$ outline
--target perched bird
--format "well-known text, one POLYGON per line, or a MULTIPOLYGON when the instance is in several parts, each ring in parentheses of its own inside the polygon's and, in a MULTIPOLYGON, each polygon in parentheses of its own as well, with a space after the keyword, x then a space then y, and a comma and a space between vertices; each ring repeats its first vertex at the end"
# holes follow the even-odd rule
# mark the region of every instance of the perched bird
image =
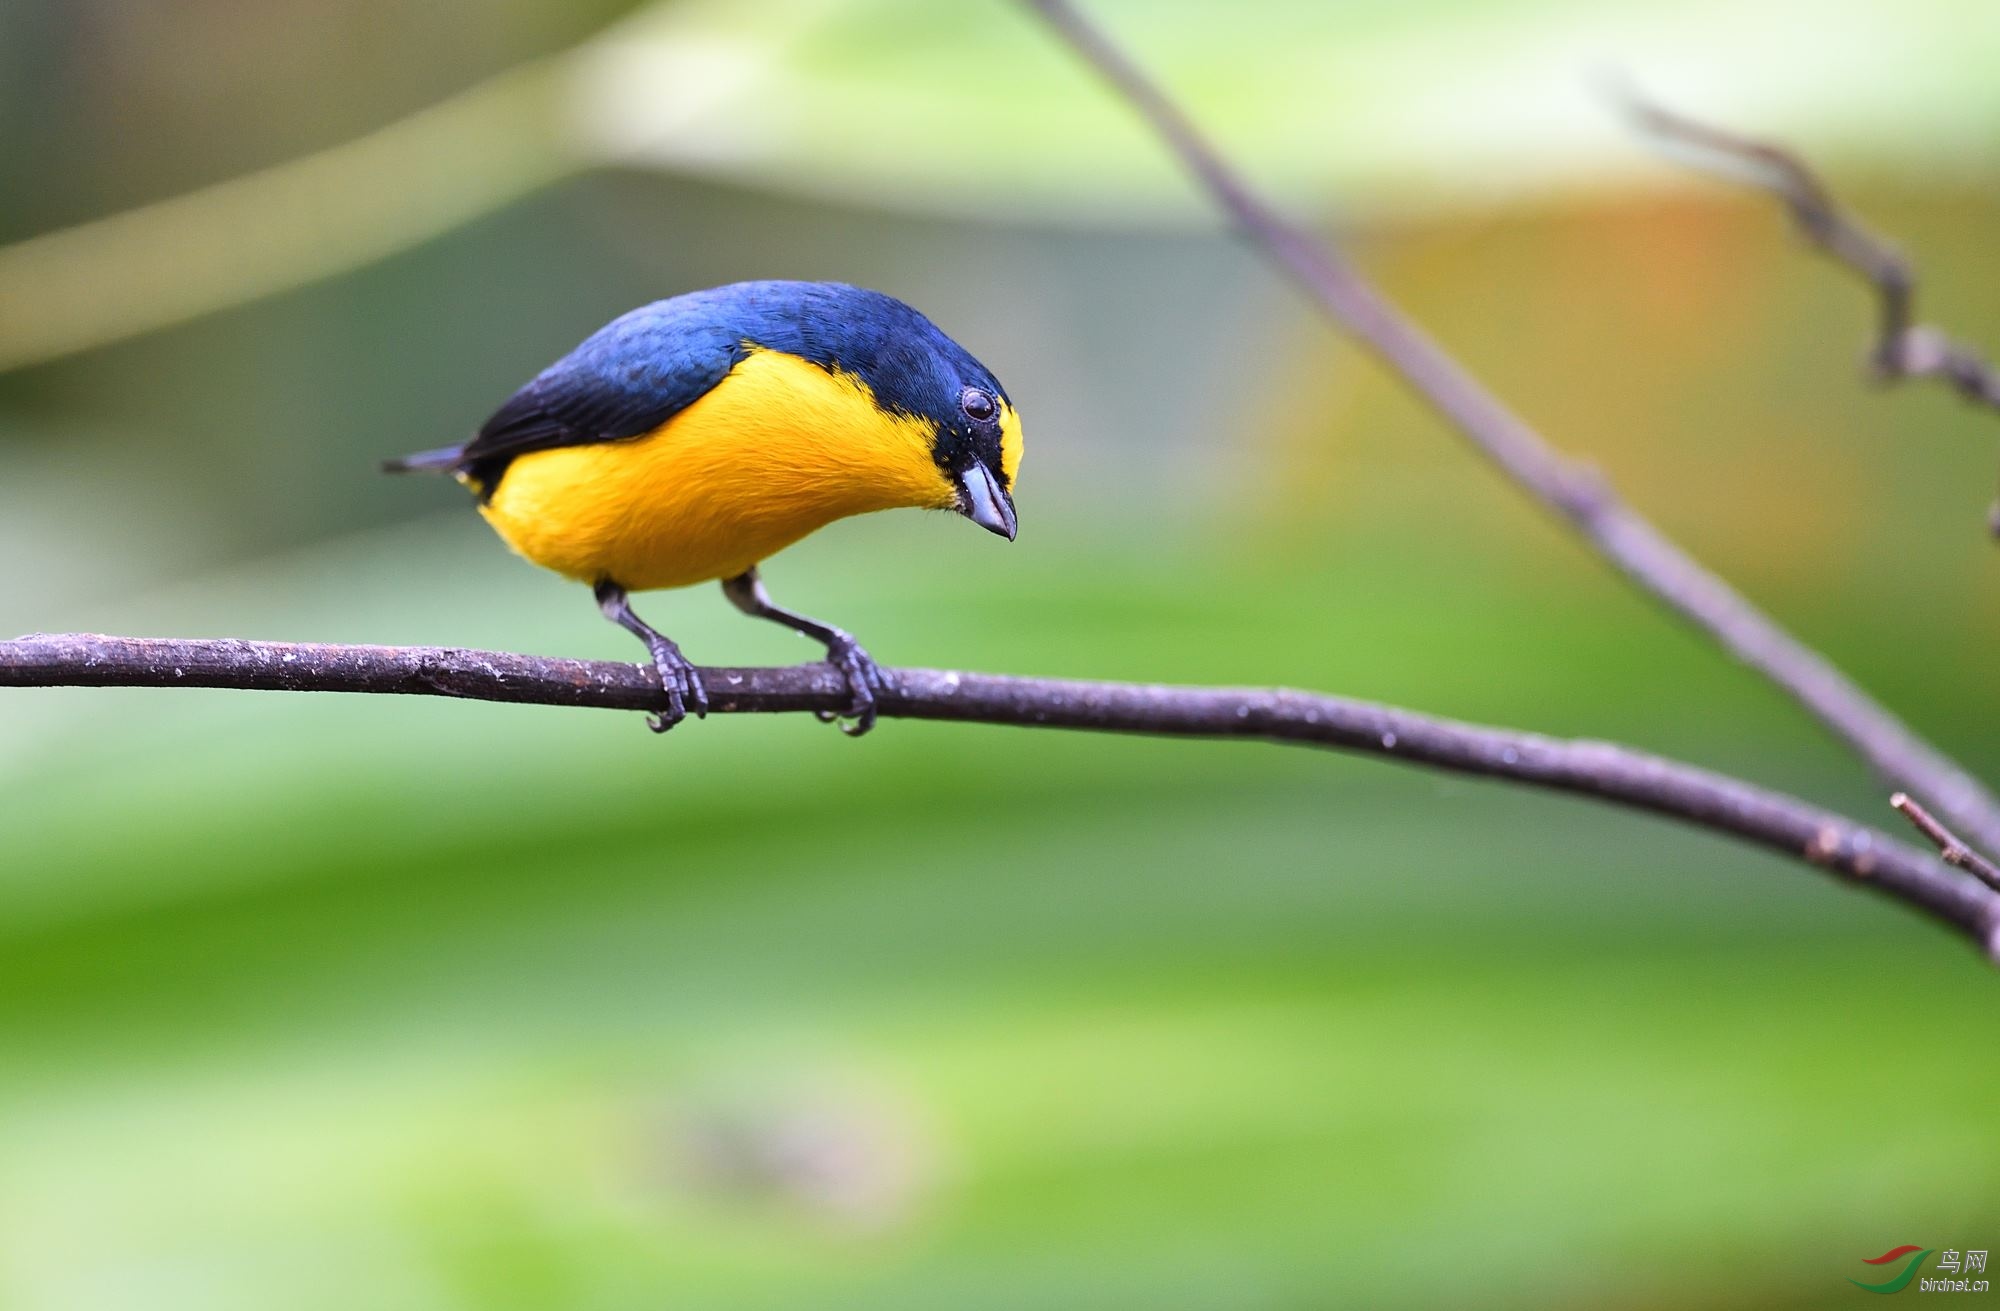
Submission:
POLYGON ((449 472, 475 494, 480 512, 509 546, 530 561, 592 586, 602 614, 645 641, 663 685, 668 709, 650 721, 657 732, 708 708, 696 669, 675 644, 633 612, 627 593, 720 580, 725 597, 749 615, 779 622, 819 642, 847 681, 852 734, 871 728, 884 675, 850 633, 776 605, 760 581, 759 562, 838 518, 896 507, 954 510, 1011 542, 1017 533, 1012 490, 1022 452, 1021 423, 992 373, 917 311, 888 295, 838 283, 760 281, 729 285, 656 302, 614 320, 516 392, 467 443, 385 462, 384 470, 449 472))

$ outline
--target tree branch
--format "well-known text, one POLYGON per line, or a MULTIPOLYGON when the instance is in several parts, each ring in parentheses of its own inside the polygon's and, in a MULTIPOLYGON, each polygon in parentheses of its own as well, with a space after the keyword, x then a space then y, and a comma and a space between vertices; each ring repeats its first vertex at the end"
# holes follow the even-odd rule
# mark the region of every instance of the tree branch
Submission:
MULTIPOLYGON (((879 697, 881 716, 1184 737, 1261 739, 1388 757, 1411 765, 1494 778, 1645 810, 1755 844, 1834 873, 1915 907, 1969 936, 1989 958, 2000 960, 2000 895, 1881 833, 1781 793, 1614 744, 1557 738, 1461 723, 1373 703, 1287 690, 1223 689, 1048 680, 919 669, 887 670, 895 688, 879 697)), ((146 686, 421 695, 638 711, 662 709, 657 677, 645 666, 467 650, 38 634, 0 644, 0 686, 146 686)), ((848 700, 843 678, 827 665, 702 670, 714 714, 840 710, 848 700)))
POLYGON ((1664 144, 1687 148, 1713 172, 1739 178, 1775 195, 1785 206, 1804 239, 1872 286, 1879 299, 1879 332, 1869 356, 1872 370, 1878 379, 1890 383, 1908 378, 1938 378, 1973 403, 2000 411, 2000 372, 1974 349, 1929 326, 1918 324, 1914 318, 1915 270, 1907 258, 1889 242, 1868 229, 1839 205, 1821 179, 1795 154, 1776 146, 1706 125, 1627 93, 1622 99, 1636 127, 1664 144))
MULTIPOLYGON (((1969 402, 2000 412, 2000 370, 1972 347, 1914 319, 1915 269, 1898 249, 1845 212, 1822 181, 1800 157, 1777 146, 1703 124, 1626 92, 1620 97, 1636 127, 1666 145, 1680 147, 1697 156, 1709 172, 1737 177, 1775 195, 1785 206, 1803 238, 1874 288, 1879 302, 1879 332, 1869 354, 1869 370, 1877 382, 1894 383, 1911 378, 1933 378, 1948 384, 1969 402)), ((1996 499, 1988 514, 1989 530, 2000 538, 2000 499, 1996 499)))
POLYGON ((2000 802, 1981 782, 1911 730, 1822 656, 1773 621, 1623 502, 1597 473, 1562 456, 1327 245, 1316 242, 1264 202, 1153 82, 1067 0, 1025 0, 1140 113, 1247 237, 1336 323, 1365 345, 1527 494, 1566 521, 1629 580, 1716 640, 1726 650, 1781 688, 1864 759, 1890 785, 1922 797, 1986 848, 2000 850, 2000 802))

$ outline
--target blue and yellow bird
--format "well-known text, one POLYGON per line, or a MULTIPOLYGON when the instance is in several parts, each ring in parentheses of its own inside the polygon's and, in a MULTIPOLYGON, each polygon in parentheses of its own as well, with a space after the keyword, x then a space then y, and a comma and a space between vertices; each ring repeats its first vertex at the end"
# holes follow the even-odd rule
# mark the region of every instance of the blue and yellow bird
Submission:
POLYGON ((627 593, 720 580, 727 599, 751 616, 777 621, 821 643, 850 690, 849 732, 865 733, 874 721, 883 672, 850 633, 774 604, 759 577, 759 563, 826 524, 850 515, 901 507, 953 510, 1011 541, 1017 524, 1012 492, 1022 453, 1021 424, 1003 388, 987 369, 916 310, 888 295, 838 283, 762 281, 729 285, 656 302, 617 318, 516 392, 467 443, 386 462, 386 470, 451 472, 475 494, 480 512, 512 549, 534 563, 592 586, 602 614, 645 641, 662 682, 668 708, 650 722, 660 732, 708 706, 699 675, 677 645, 635 614, 627 593))

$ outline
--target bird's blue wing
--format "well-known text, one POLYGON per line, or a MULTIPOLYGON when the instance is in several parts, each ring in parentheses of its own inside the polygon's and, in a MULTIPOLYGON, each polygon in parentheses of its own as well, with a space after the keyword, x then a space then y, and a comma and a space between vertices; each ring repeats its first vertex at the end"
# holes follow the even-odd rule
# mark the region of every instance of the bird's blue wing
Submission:
POLYGON ((679 298, 644 307, 613 321, 526 385, 497 410, 461 453, 461 466, 490 492, 510 460, 533 451, 630 439, 651 432, 720 383, 748 353, 739 332, 679 298))

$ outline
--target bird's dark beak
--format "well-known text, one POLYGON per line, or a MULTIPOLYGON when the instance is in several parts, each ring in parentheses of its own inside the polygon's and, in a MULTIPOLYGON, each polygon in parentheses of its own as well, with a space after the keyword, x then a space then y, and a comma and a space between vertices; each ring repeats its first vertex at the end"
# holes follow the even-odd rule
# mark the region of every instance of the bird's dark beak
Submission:
POLYGON ((999 484, 992 472, 983 463, 974 460, 960 476, 958 488, 959 512, 986 529, 1011 541, 1015 539, 1017 531, 1016 512, 1010 496, 999 484))

